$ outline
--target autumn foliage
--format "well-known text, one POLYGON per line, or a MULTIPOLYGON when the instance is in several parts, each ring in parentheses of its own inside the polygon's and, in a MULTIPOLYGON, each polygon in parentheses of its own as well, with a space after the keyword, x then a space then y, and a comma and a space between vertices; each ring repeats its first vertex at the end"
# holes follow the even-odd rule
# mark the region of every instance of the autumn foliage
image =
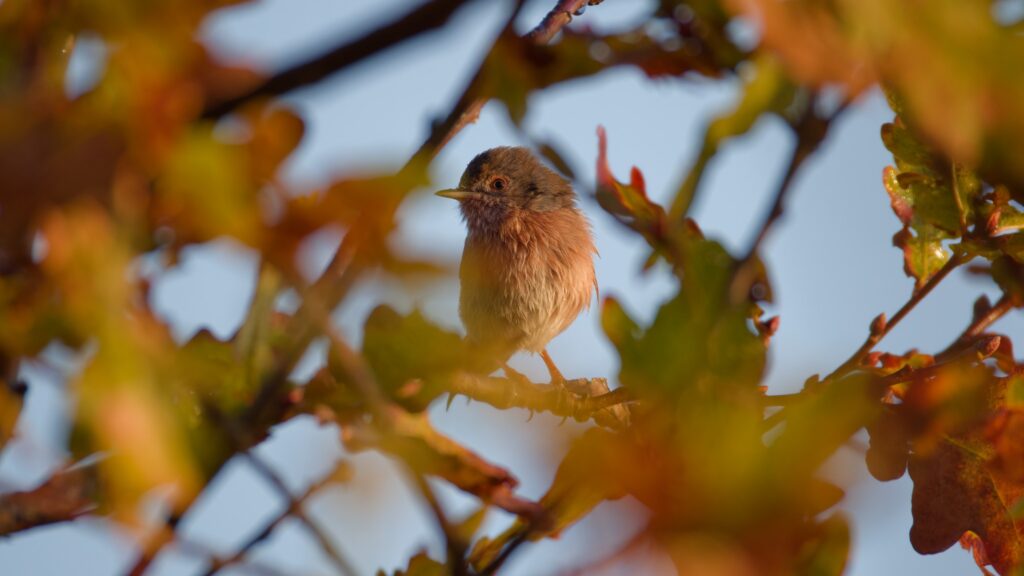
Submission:
MULTIPOLYGON (((174 528, 230 459, 248 459, 292 504, 286 512, 315 533, 340 574, 352 569, 303 511, 302 502, 323 484, 293 495, 251 451, 277 425, 304 414, 337 426, 347 451, 376 450, 399 461, 434 512, 446 545, 445 557, 414 556, 403 574, 493 574, 521 547, 558 534, 604 501, 631 495, 649 510, 649 520, 635 539, 662 549, 682 575, 697 566, 731 575, 840 575, 847 567, 851 526, 836 508, 845 491, 819 475, 823 463, 865 428, 870 437, 864 465, 881 482, 909 475, 913 482, 911 546, 927 555, 963 544, 985 571, 1024 575, 1024 373, 1008 336, 991 332, 993 322, 1024 307, 1024 27, 995 17, 988 0, 918 2, 911 0, 659 0, 641 27, 599 35, 570 14, 601 0, 551 0, 553 11, 525 35, 512 27, 522 3, 507 2, 511 15, 458 99, 400 171, 340 178, 319 190, 294 190, 283 184, 278 168, 303 139, 304 121, 276 98, 444 24, 467 0, 431 0, 306 62, 271 74, 216 60, 195 36, 205 16, 231 0, 4 0, 0 10, 0 447, 14 437, 28 383, 19 379, 19 365, 63 347, 86 359, 63 391, 74 399, 67 465, 34 490, 0 495, 0 535, 88 515, 109 517, 138 539, 137 575, 166 548, 183 545, 174 528), (648 273, 674 275, 679 287, 649 323, 636 320, 611 296, 601 300, 601 327, 619 356, 619 374, 597 374, 557 387, 482 373, 458 334, 435 326, 425 315, 378 307, 365 320, 361 345, 351 345, 329 318, 362 279, 383 274, 401 281, 451 273, 395 250, 396 212, 408 196, 428 189, 431 158, 491 101, 517 126, 528 112, 530 93, 619 66, 638 68, 652 78, 741 77, 743 92, 730 111, 708 120, 698 152, 664 207, 648 195, 640 166, 627 177, 609 169, 603 128, 595 154, 597 189, 580 189, 649 245, 648 273), (864 93, 879 86, 886 93, 894 118, 878 130, 893 162, 878 178, 902 227, 892 240, 914 285, 903 306, 864 327, 865 343, 830 373, 809 376, 801 393, 775 397, 762 388, 768 347, 779 321, 762 313, 773 292, 759 246, 783 211, 793 178, 829 135, 830 124, 864 93), (183 248, 225 237, 246 245, 262 257, 256 291, 239 331, 225 340, 204 331, 181 343, 151 307, 142 259, 171 270, 183 248), (774 201, 746 251, 732 254, 689 217, 706 168, 725 141, 742 136, 766 115, 780 118, 796 140, 774 201), (495 406, 547 412, 586 423, 539 502, 517 495, 515 475, 432 428, 425 409, 460 395, 495 406), (997 284, 1003 296, 973 303, 973 320, 943 350, 884 350, 884 337, 954 269, 962 267, 997 284), (99 80, 79 95, 66 89, 68 59, 83 35, 103 40, 108 52, 99 80), (329 226, 343 230, 342 242, 320 278, 307 282, 296 263, 302 242, 329 226), (479 514, 452 519, 439 504, 427 479, 441 480, 479 499, 479 514), (328 361, 308 382, 293 379, 295 365, 315 340, 328 343, 328 361), (477 533, 484 513, 495 506, 517 518, 497 537, 477 533), (140 515, 141 500, 157 491, 164 500, 166 516, 155 526, 140 515), (739 22, 760 31, 755 47, 738 44, 732 31, 739 22), (293 311, 276 306, 285 292, 297 296, 293 311)), ((207 557, 210 573, 246 560, 246 548, 232 557, 207 557)), ((569 170, 555 149, 543 147, 553 165, 569 170)), ((595 563, 631 550, 594 552, 595 563)), ((344 464, 323 483, 345 480, 344 464)))

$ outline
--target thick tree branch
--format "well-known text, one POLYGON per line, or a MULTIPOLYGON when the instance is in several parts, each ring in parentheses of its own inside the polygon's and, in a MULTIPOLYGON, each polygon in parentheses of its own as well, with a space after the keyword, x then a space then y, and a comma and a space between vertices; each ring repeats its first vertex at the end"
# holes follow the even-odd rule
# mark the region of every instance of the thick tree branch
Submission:
POLYGON ((258 98, 277 96, 317 82, 334 73, 420 34, 442 27, 466 0, 432 0, 411 11, 401 18, 352 41, 339 45, 316 57, 273 75, 255 87, 226 100, 210 102, 203 111, 202 118, 215 119, 231 112, 243 104, 258 98))
POLYGON ((44 525, 72 520, 94 509, 97 501, 97 484, 94 465, 83 465, 62 470, 34 489, 6 494, 0 496, 0 536, 44 525))

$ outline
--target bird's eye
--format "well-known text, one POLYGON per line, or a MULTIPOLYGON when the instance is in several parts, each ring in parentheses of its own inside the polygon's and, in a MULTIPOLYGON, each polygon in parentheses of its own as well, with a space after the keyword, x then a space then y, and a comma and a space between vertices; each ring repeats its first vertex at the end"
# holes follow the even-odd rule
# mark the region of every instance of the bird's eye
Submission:
POLYGON ((492 189, 498 191, 502 190, 506 188, 508 183, 506 179, 502 177, 497 177, 492 180, 490 185, 492 189))

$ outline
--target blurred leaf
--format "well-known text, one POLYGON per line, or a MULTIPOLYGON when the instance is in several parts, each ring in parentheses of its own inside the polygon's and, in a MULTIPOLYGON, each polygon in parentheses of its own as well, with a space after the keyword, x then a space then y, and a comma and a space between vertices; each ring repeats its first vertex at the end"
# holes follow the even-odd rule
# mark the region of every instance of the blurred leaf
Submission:
POLYGON ((433 325, 417 310, 403 317, 390 307, 378 305, 367 318, 364 328, 363 352, 384 392, 397 399, 410 402, 415 409, 423 409, 443 391, 443 380, 452 373, 467 366, 471 357, 461 337, 454 333, 445 331, 433 325))
POLYGON ((791 104, 797 89, 786 75, 777 59, 765 53, 759 53, 747 64, 748 68, 744 69, 745 83, 739 100, 732 109, 714 118, 705 130, 700 150, 675 194, 670 211, 670 219, 675 222, 687 213, 707 166, 722 145, 732 138, 745 134, 767 113, 781 113, 791 104))
POLYGON ((349 449, 357 450, 369 447, 376 447, 396 457, 419 473, 439 477, 468 493, 475 495, 485 503, 493 504, 513 513, 523 515, 534 515, 540 513, 537 505, 514 495, 512 491, 518 484, 518 480, 506 470, 488 462, 472 451, 434 430, 425 414, 410 414, 397 408, 388 408, 388 416, 392 429, 386 433, 378 432, 361 423, 353 423, 343 428, 343 438, 349 449))
MULTIPOLYGON (((450 576, 451 573, 446 565, 430 558, 426 551, 423 551, 418 553, 410 559, 406 570, 396 570, 392 576, 450 576)), ((380 576, 386 576, 382 570, 377 573, 380 576)))
POLYGON ((242 147, 217 140, 210 129, 194 129, 184 137, 171 154, 165 175, 158 185, 159 210, 163 221, 173 225, 189 241, 205 241, 225 235, 231 236, 250 246, 259 246, 261 219, 256 201, 255 183, 249 178, 251 160, 242 147))
POLYGON ((797 497, 805 488, 800 485, 801 479, 810 478, 827 459, 855 433, 878 417, 884 386, 872 376, 864 373, 856 373, 811 392, 805 391, 801 402, 788 408, 785 427, 777 439, 771 443, 769 459, 780 474, 780 490, 792 490, 797 497))
POLYGON ((914 484, 912 507, 914 522, 910 533, 911 543, 920 554, 933 554, 941 552, 958 542, 966 531, 975 532, 984 548, 985 556, 1001 574, 1009 574, 1013 567, 1020 564, 1022 555, 1021 536, 1024 521, 1018 519, 1016 524, 1010 510, 1024 495, 1024 485, 1007 481, 987 467, 983 456, 972 446, 958 442, 942 442, 932 454, 912 456, 909 468, 914 484))
POLYGON ((12 439, 22 409, 25 391, 24 386, 16 382, 10 382, 0 379, 0 450, 12 439))
POLYGON ((875 478, 882 481, 894 480, 902 477, 906 469, 910 450, 910 437, 903 420, 897 411, 899 407, 885 406, 875 421, 868 424, 867 429, 871 440, 865 457, 868 469, 875 478))
POLYGON ((83 332, 93 334, 98 348, 82 372, 72 382, 78 397, 72 448, 79 459, 99 450, 110 453, 100 464, 104 500, 120 519, 136 525, 140 511, 137 507, 142 496, 156 487, 169 488, 172 510, 193 499, 203 482, 188 444, 187 425, 175 410, 167 410, 172 394, 168 381, 174 377, 163 369, 169 365, 171 345, 168 332, 136 307, 128 272, 129 257, 104 213, 95 207, 83 207, 66 213, 51 215, 44 228, 50 248, 43 264, 47 274, 62 290, 65 313, 83 332))
POLYGON ((850 96, 856 96, 880 78, 889 89, 900 94, 902 102, 899 114, 942 153, 962 165, 975 167, 988 182, 1009 184, 1018 194, 1024 179, 1024 144, 1015 136, 1024 130, 1024 110, 1018 105, 1024 98, 1024 77, 1017 72, 1016 63, 1024 60, 1024 49, 1017 31, 998 20, 990 2, 939 2, 931 5, 925 18, 914 0, 864 0, 821 3, 772 0, 731 0, 728 6, 752 19, 763 33, 762 44, 779 55, 796 81, 812 86, 842 85, 850 96))
POLYGON ((256 172, 256 177, 263 181, 272 180, 280 165, 299 145, 305 131, 304 123, 297 114, 286 108, 276 106, 268 108, 260 108, 250 113, 250 120, 252 135, 249 143, 252 153, 251 164, 256 172))
POLYGON ((554 536, 584 517, 603 501, 621 498, 626 494, 627 477, 631 474, 630 468, 624 465, 633 446, 620 435, 597 428, 591 428, 576 440, 560 464, 550 487, 540 501, 540 505, 544 511, 543 523, 539 525, 519 520, 495 539, 483 538, 477 543, 470 555, 470 562, 478 571, 495 560, 505 547, 518 538, 524 537, 533 540, 554 536))
POLYGON ((642 331, 613 300, 607 301, 602 314, 602 325, 621 358, 620 379, 623 385, 645 396, 652 395, 658 398, 681 398, 693 394, 708 395, 753 394, 763 372, 765 361, 765 348, 759 336, 749 328, 752 309, 749 304, 732 305, 727 297, 734 261, 720 245, 712 241, 693 239, 680 246, 682 284, 679 294, 661 307, 652 325, 642 331))
POLYGON ((841 576, 845 571, 849 557, 851 538, 849 525, 845 517, 841 514, 834 514, 815 527, 815 535, 805 542, 798 559, 798 566, 794 573, 803 576, 841 576))
POLYGON ((667 41, 659 41, 649 35, 643 27, 619 34, 600 35, 587 31, 563 30, 560 41, 551 45, 539 45, 508 31, 498 38, 486 59, 479 75, 474 82, 475 96, 500 99, 504 102, 514 123, 520 124, 525 116, 529 93, 569 80, 589 76, 615 66, 630 65, 637 67, 650 77, 680 76, 690 71, 715 77, 720 73, 718 64, 709 61, 709 54, 703 51, 699 40, 678 44, 667 41))

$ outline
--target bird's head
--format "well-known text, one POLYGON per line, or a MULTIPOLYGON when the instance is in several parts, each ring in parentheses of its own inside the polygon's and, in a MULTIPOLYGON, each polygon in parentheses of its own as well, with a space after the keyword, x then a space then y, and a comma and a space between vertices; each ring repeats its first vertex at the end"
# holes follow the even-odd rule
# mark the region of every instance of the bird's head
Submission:
POLYGON ((539 161, 528 149, 521 147, 499 147, 490 149, 476 156, 468 165, 461 178, 458 188, 438 191, 437 195, 458 200, 463 214, 471 228, 501 220, 516 212, 542 212, 575 207, 575 194, 569 182, 539 161))

